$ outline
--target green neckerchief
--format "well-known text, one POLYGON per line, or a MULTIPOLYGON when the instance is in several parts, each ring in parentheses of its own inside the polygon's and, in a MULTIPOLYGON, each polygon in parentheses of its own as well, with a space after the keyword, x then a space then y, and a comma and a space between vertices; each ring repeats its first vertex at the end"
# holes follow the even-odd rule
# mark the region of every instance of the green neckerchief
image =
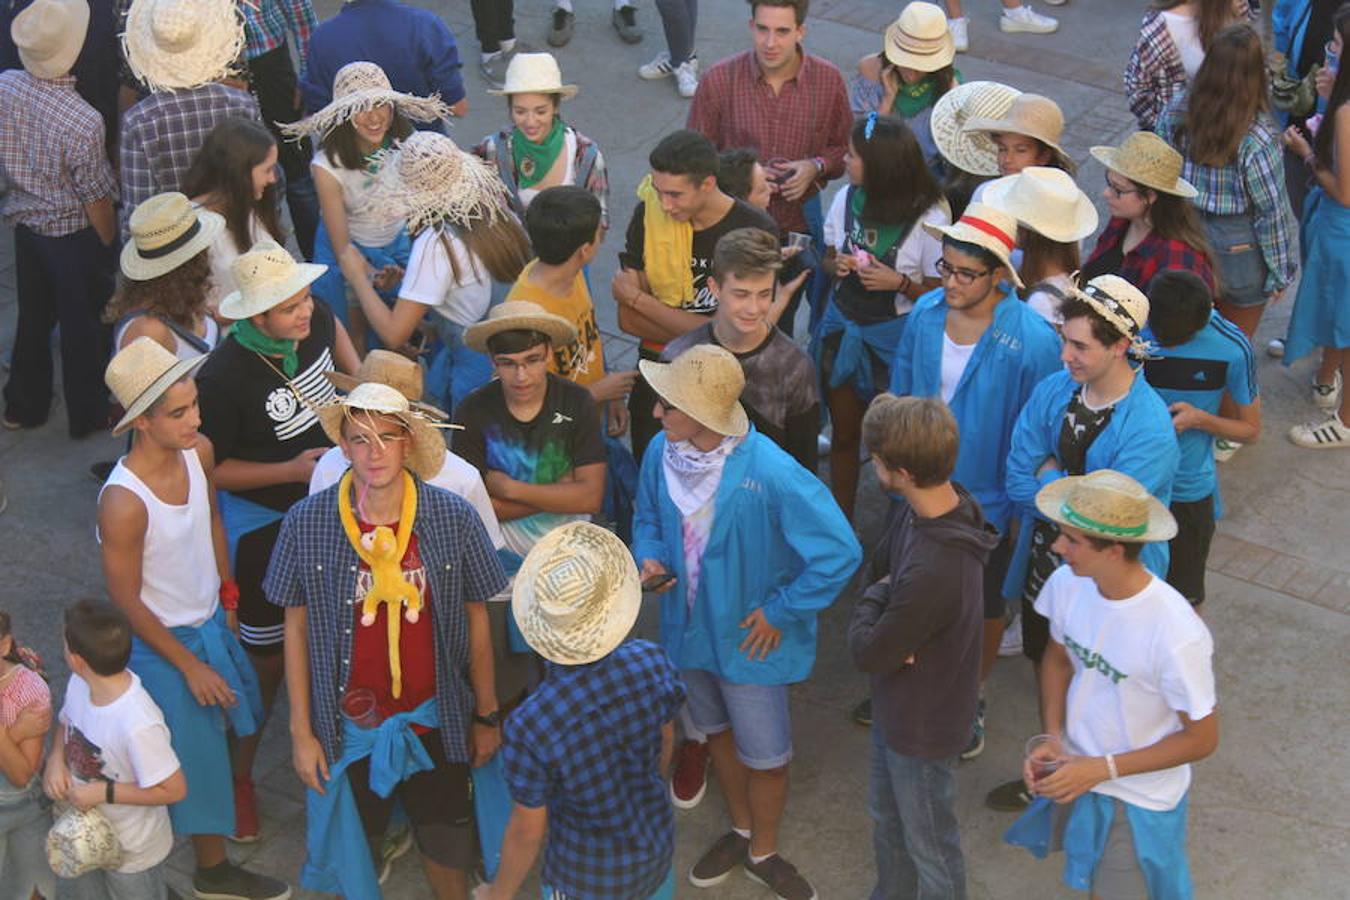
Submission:
POLYGON ((907 230, 902 224, 884 225, 874 225, 870 223, 864 223, 862 215, 866 200, 864 188, 858 187, 853 190, 849 200, 852 217, 855 223, 855 231, 860 232, 864 235, 864 246, 874 257, 883 258, 907 230))
POLYGON ((513 130, 512 153, 517 175, 518 186, 522 188, 532 187, 544 178, 552 168, 564 146, 565 126, 560 117, 555 115, 553 126, 540 144, 529 141, 518 127, 513 130))
POLYGON ((392 135, 386 134, 379 147, 369 153, 363 154, 363 161, 365 170, 369 172, 374 173, 378 171, 378 162, 377 158, 379 154, 389 149, 393 144, 392 135))
MULTIPOLYGON (((907 119, 913 118, 925 109, 934 105, 937 99, 936 95, 937 81, 935 73, 929 73, 913 84, 902 83, 894 101, 891 111, 907 119)), ((954 71, 953 85, 959 83, 960 79, 959 73, 954 71)))
POLYGON ((231 332, 237 342, 246 349, 271 357, 281 357, 281 369, 287 377, 293 377, 299 369, 298 341, 271 338, 257 329, 249 319, 242 319, 235 323, 231 332))

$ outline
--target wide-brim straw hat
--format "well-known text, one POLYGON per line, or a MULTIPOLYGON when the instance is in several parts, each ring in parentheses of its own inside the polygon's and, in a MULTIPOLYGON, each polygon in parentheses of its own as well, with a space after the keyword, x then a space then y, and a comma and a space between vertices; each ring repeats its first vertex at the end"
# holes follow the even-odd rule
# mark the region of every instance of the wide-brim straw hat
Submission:
POLYGON ((726 350, 713 344, 701 344, 690 348, 668 363, 643 360, 639 362, 640 372, 654 391, 661 399, 707 428, 721 435, 738 437, 746 434, 749 428, 748 415, 739 400, 745 384, 744 371, 735 356, 726 350))
POLYGON ((575 84, 563 84, 560 68, 552 54, 545 52, 515 54, 508 66, 502 89, 487 89, 488 94, 502 96, 527 93, 557 94, 566 99, 576 96, 580 89, 575 84))
POLYGON ((1014 216, 1021 225, 1053 241, 1061 243, 1075 243, 1093 234, 1098 227, 1099 217, 1093 202, 1076 184, 1073 178, 1062 169, 1047 167, 1028 167, 1016 175, 1004 177, 987 183, 981 202, 1014 216))
POLYGON ((1095 277, 1074 293, 1088 303, 1095 311, 1119 330, 1121 334, 1134 341, 1138 337, 1148 321, 1150 306, 1147 296, 1133 284, 1120 276, 1107 274, 1095 277))
POLYGON ((409 445, 404 466, 425 482, 438 474, 445 461, 446 443, 440 431, 440 426, 413 408, 408 399, 396 388, 383 384, 369 382, 357 385, 350 393, 315 409, 326 436, 336 445, 343 440, 342 423, 346 418, 360 423, 374 414, 396 418, 409 431, 409 445))
POLYGON ((38 79, 54 79, 69 73, 83 47, 87 34, 91 11, 86 0, 37 0, 13 17, 10 33, 24 69, 38 79))
POLYGON ((445 222, 458 227, 465 227, 478 220, 490 221, 506 213, 507 191, 495 167, 474 155, 463 151, 447 136, 431 131, 418 131, 395 146, 377 153, 374 159, 379 171, 375 204, 394 216, 406 218, 409 233, 416 234, 429 227, 445 222))
POLYGON ((979 176, 998 176, 999 172, 996 146, 989 134, 965 131, 966 125, 972 118, 1001 115, 1019 96, 1020 91, 1007 85, 989 81, 973 81, 955 87, 939 98, 933 109, 930 119, 930 128, 934 142, 942 156, 959 169, 979 176))
POLYGON ((48 865, 56 875, 65 879, 73 879, 96 869, 116 869, 123 864, 124 851, 116 830, 97 805, 85 811, 64 803, 57 803, 53 810, 54 820, 46 836, 45 847, 48 865))
POLYGON ((1024 286, 1011 260, 1011 254, 1016 245, 1017 220, 1009 214, 983 203, 971 203, 957 222, 951 225, 939 225, 923 222, 923 228, 940 241, 945 237, 979 246, 993 254, 1008 270, 1009 276, 1018 287, 1024 286))
POLYGON ((129 279, 139 281, 150 280, 172 271, 208 247, 225 226, 224 216, 192 204, 186 196, 176 191, 154 195, 136 207, 129 218, 130 239, 122 248, 120 259, 121 272, 129 279))
POLYGON ((123 416, 112 430, 114 436, 124 433, 136 418, 143 414, 171 387, 205 361, 208 356, 200 355, 182 360, 149 336, 142 336, 133 341, 117 353, 106 367, 104 381, 125 411, 123 416))
POLYGON ((883 52, 887 60, 894 65, 922 72, 935 72, 951 64, 955 55, 955 43, 949 29, 945 12, 936 5, 919 0, 910 3, 903 9, 898 19, 887 28, 884 35, 883 52))
POLYGON ((1197 197, 1198 189, 1182 178, 1183 156, 1162 138, 1151 132, 1140 131, 1132 134, 1118 147, 1096 146, 1090 148, 1091 155, 1109 169, 1139 184, 1157 191, 1189 199, 1197 197))
POLYGON ((361 362, 355 375, 334 371, 324 372, 324 377, 340 392, 349 393, 362 383, 376 383, 393 387, 405 396, 414 410, 438 420, 444 420, 449 417, 444 411, 423 402, 424 384, 424 375, 422 367, 419 363, 399 353, 383 349, 375 349, 368 352, 361 362))
POLYGON ((287 250, 271 240, 265 239, 258 242, 247 252, 237 257, 231 265, 231 274, 238 288, 220 301, 218 312, 223 318, 239 320, 263 313, 293 296, 317 279, 328 269, 328 265, 297 262, 287 250))
POLYGON ((1057 523, 1070 526, 1092 536, 1120 542, 1140 543, 1167 541, 1177 535, 1177 524, 1167 506, 1151 495, 1139 482, 1127 475, 1110 469, 1100 469, 1082 476, 1068 476, 1057 479, 1039 490, 1035 499, 1038 510, 1049 519, 1057 523))
POLYGON ((579 521, 563 525, 549 532, 528 553, 514 579, 512 594, 512 614, 526 643, 543 658, 561 665, 583 665, 603 658, 621 644, 632 629, 641 607, 641 588, 639 574, 630 551, 615 534, 597 525, 579 521))
POLYGON ((485 319, 470 326, 463 332, 463 341, 470 349, 483 353, 489 353, 488 341, 497 334, 508 331, 534 331, 546 335, 554 347, 570 345, 578 339, 578 332, 574 325, 565 318, 548 312, 540 305, 527 301, 506 301, 492 308, 485 319))
POLYGON ((133 73, 152 91, 168 91, 193 88, 219 80, 228 75, 243 52, 246 41, 243 21, 233 0, 135 0, 129 9, 122 38, 125 58, 133 73))
POLYGON ((1064 127, 1064 118, 1061 108, 1052 100, 1039 94, 1021 93, 1002 114, 989 114, 970 118, 965 125, 966 132, 982 134, 1006 133, 1023 135, 1037 139, 1060 154, 1065 155, 1060 143, 1064 127))
POLYGON ((425 122, 437 121, 450 115, 449 107, 436 94, 429 97, 420 97, 394 90, 387 75, 379 65, 366 61, 356 61, 343 66, 334 77, 332 100, 327 105, 310 116, 294 123, 280 125, 281 131, 294 139, 309 135, 325 136, 357 114, 386 104, 391 105, 408 119, 425 122))

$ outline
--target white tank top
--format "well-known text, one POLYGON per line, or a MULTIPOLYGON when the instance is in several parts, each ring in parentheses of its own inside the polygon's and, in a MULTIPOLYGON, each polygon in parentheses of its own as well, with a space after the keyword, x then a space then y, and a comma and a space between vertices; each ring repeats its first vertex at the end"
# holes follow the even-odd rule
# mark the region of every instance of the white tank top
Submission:
POLYGON ((147 512, 147 526, 143 546, 141 600, 165 627, 199 626, 214 614, 219 598, 220 581, 214 553, 207 479, 195 450, 183 450, 183 455, 189 476, 188 501, 182 505, 165 504, 125 464, 125 458, 119 460, 102 489, 116 484, 140 498, 147 512))

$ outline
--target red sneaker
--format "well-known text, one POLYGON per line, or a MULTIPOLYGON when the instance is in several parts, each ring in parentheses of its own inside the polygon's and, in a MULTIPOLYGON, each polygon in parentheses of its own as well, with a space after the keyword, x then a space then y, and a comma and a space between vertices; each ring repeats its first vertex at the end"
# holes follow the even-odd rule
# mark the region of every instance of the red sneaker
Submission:
POLYGON ((259 827, 254 786, 250 778, 236 776, 234 780, 234 790, 236 825, 234 833, 230 839, 238 843, 251 843, 259 841, 259 827))
POLYGON ((673 804, 680 809, 691 809, 698 805, 706 793, 709 752, 706 742, 686 740, 680 744, 675 756, 675 767, 671 782, 671 795, 673 804))

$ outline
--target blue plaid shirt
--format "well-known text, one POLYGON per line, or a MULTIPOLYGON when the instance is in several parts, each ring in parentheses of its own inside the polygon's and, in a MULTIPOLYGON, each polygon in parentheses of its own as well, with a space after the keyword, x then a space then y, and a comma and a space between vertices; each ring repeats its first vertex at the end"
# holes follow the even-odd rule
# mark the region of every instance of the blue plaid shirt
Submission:
MULTIPOLYGON (((298 502, 286 515, 262 586, 268 600, 278 607, 306 606, 310 677, 311 724, 330 764, 341 756, 342 724, 339 702, 351 673, 358 559, 345 534, 338 515, 338 485, 298 502)), ((461 497, 417 480, 417 512, 413 529, 427 575, 429 605, 435 626, 436 694, 440 733, 448 761, 467 763, 469 727, 473 698, 468 678, 469 638, 464 603, 485 601, 505 588, 506 579, 490 539, 473 507, 461 497)))
POLYGON ((245 22, 246 56, 251 59, 277 48, 287 43, 288 32, 295 37, 296 52, 302 63, 307 54, 310 34, 318 22, 311 0, 248 0, 237 4, 245 22))
POLYGON ((662 649, 646 640, 630 640, 599 661, 570 667, 548 663, 545 681, 504 723, 502 760, 512 800, 525 807, 548 807, 549 837, 541 881, 570 898, 647 898, 659 889, 671 866, 674 834, 673 811, 659 765, 662 726, 672 720, 686 693, 673 664, 662 649))

